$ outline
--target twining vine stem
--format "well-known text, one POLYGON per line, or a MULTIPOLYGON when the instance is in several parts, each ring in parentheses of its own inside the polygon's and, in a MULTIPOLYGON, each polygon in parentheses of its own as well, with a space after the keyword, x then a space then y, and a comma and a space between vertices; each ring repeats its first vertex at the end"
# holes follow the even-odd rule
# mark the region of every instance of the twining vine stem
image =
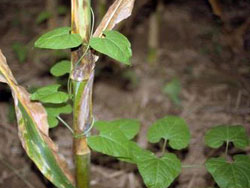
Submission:
POLYGON ((91 131, 93 127, 95 122, 94 118, 93 116, 93 120, 91 126, 85 131, 81 134, 76 134, 74 130, 59 116, 57 116, 57 119, 67 127, 65 128, 68 128, 72 134, 74 138, 79 138, 85 136, 91 131))

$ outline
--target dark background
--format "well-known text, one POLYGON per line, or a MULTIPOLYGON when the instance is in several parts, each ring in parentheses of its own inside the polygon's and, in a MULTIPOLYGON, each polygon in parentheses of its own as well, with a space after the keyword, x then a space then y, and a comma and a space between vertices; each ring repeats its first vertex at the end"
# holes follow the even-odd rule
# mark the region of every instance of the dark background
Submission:
MULTIPOLYGON (((180 152, 174 151, 182 160, 184 164, 203 164, 207 157, 218 156, 222 150, 211 150, 204 145, 203 136, 207 129, 219 124, 244 125, 250 134, 250 58, 249 54, 250 46, 250 2, 246 0, 218 0, 223 14, 217 15, 206 0, 164 0, 136 0, 135 8, 131 17, 118 26, 119 30, 131 40, 133 50, 132 67, 126 67, 106 57, 102 57, 97 64, 94 88, 94 114, 96 120, 112 120, 122 118, 133 118, 141 120, 141 132, 136 138, 140 145, 155 152, 159 152, 162 144, 147 144, 145 137, 147 128, 157 119, 169 114, 182 116, 187 122, 191 130, 192 138, 189 148, 180 152), (181 83, 181 89, 179 97, 180 105, 176 105, 170 96, 164 92, 164 87, 174 79, 181 83)), ((47 31, 57 27, 70 25, 70 1, 54 0, 11 0, 0 0, 0 48, 5 56, 18 82, 28 90, 56 82, 49 72, 50 67, 58 61, 70 57, 69 51, 57 52, 37 49, 32 46, 38 36, 47 31), (39 23, 38 16, 45 11, 50 12, 50 18, 39 23)), ((38 188, 53 187, 42 176, 26 155, 18 139, 17 128, 13 112, 11 93, 5 84, 0 84, 0 188, 17 188, 34 187, 38 188)), ((135 167, 97 153, 92 153, 92 179, 91 184, 93 188, 143 188, 142 181, 135 167)), ((195 168, 193 169, 185 169, 172 185, 173 188, 198 188, 217 187, 204 168, 195 168)), ((72 168, 71 153, 71 133, 61 125, 51 131, 50 135, 57 142, 72 168)), ((93 7, 95 11, 96 23, 100 21, 103 11, 114 1, 108 0, 93 0, 93 7)), ((230 147, 229 154, 243 153, 230 147)), ((59 81, 66 86, 67 76, 59 81)), ((71 122, 70 117, 63 117, 71 122)), ((250 147, 245 151, 250 154, 250 147)))

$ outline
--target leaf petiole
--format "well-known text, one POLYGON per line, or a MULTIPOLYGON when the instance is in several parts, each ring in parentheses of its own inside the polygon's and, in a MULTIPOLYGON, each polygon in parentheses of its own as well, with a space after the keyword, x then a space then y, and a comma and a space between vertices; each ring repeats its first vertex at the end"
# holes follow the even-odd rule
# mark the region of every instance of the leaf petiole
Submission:
POLYGON ((70 131, 73 135, 75 134, 72 128, 59 116, 57 116, 57 119, 65 125, 70 131))
POLYGON ((227 159, 228 153, 229 143, 229 139, 228 141, 227 139, 226 144, 225 155, 227 159))
POLYGON ((164 139, 164 143, 162 149, 161 156, 163 156, 166 151, 167 139, 164 139))
POLYGON ((66 123, 68 122, 66 122, 59 116, 57 116, 57 119, 66 126, 66 129, 67 127, 75 138, 79 138, 88 134, 92 129, 94 125, 95 120, 93 118, 93 120, 90 127, 85 131, 81 134, 75 134, 75 133, 71 127, 66 123))

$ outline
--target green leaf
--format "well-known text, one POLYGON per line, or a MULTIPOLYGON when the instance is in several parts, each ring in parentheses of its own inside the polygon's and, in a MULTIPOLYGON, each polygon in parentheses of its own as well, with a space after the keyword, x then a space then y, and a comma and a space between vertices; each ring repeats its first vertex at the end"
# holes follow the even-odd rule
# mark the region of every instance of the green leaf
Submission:
POLYGON ((35 47, 39 48, 52 49, 67 49, 77 47, 81 45, 82 44, 82 40, 80 35, 78 34, 70 34, 71 28, 69 27, 61 27, 42 35, 35 43, 35 47))
POLYGON ((51 85, 43 87, 34 92, 31 96, 31 100, 37 100, 43 103, 49 103, 58 104, 63 103, 68 101, 69 97, 67 93, 59 91, 58 90, 60 86, 59 84, 54 84, 56 85, 51 85))
POLYGON ((103 38, 96 38, 98 37, 92 38, 90 40, 90 46, 97 51, 106 55, 118 61, 127 65, 130 65, 130 59, 132 55, 131 45, 127 38, 123 35, 120 33, 116 31, 104 31, 103 33, 105 37, 103 38))
POLYGON ((126 88, 130 90, 133 90, 137 88, 139 84, 139 78, 135 71, 131 70, 125 70, 121 73, 123 74, 121 75, 124 80, 127 84, 126 83, 126 88))
POLYGON ((163 157, 159 159, 151 152, 143 149, 139 147, 136 143, 129 140, 124 134, 118 124, 112 125, 112 122, 108 122, 98 121, 95 126, 100 131, 100 135, 96 136, 92 136, 88 137, 88 144, 90 148, 98 152, 115 157, 119 158, 120 160, 132 163, 136 163, 146 185, 150 188, 164 188, 170 184, 179 174, 181 170, 181 164, 178 158, 173 154, 167 154, 163 157))
POLYGON ((160 141, 161 137, 167 140, 169 140, 169 145, 174 149, 182 149, 188 146, 190 139, 190 133, 187 125, 185 121, 181 118, 174 116, 167 116, 163 118, 159 120, 158 120, 149 128, 147 136, 148 140, 152 143, 156 143, 160 141))
POLYGON ((138 146, 136 142, 130 141, 129 140, 129 144, 128 144, 130 152, 130 159, 125 162, 136 163, 136 164, 147 159, 155 156, 153 152, 144 149, 138 146))
POLYGON ((50 70, 50 72, 52 75, 57 77, 62 76, 68 73, 70 73, 71 67, 71 62, 67 60, 62 60, 64 61, 61 61, 55 64, 50 70))
POLYGON ((248 147, 248 137, 246 131, 244 127, 240 125, 232 126, 225 125, 221 125, 214 127, 207 131, 205 137, 205 144, 212 148, 217 148, 221 147, 224 143, 225 142, 227 143, 232 142, 236 148, 244 149, 247 145, 248 147))
POLYGON ((100 131, 100 132, 105 131, 109 131, 110 129, 119 128, 123 133, 129 140, 134 138, 137 133, 138 133, 140 128, 139 121, 132 119, 118 119, 120 120, 110 121, 99 121, 95 122, 95 125, 96 129, 100 131))
POLYGON ((45 104, 44 106, 47 112, 48 118, 49 128, 53 128, 57 126, 59 122, 58 123, 57 116, 59 116, 61 114, 68 114, 72 113, 72 108, 70 104, 45 104))
POLYGON ((208 160, 205 165, 210 174, 211 173, 217 184, 222 188, 249 188, 250 186, 250 156, 244 155, 236 155, 234 156, 234 160, 233 162, 229 162, 227 161, 223 158, 213 158, 208 160))
POLYGON ((22 63, 27 59, 27 55, 28 51, 26 46, 24 44, 17 42, 13 44, 12 47, 12 48, 16 55, 20 63, 22 63))
POLYGON ((39 24, 49 19, 52 15, 49 11, 42 11, 38 16, 36 19, 36 24, 39 24))
POLYGON ((61 114, 70 114, 72 112, 72 108, 70 104, 46 104, 45 107, 48 114, 53 116, 57 116, 61 114))
POLYGON ((139 171, 142 176, 144 181, 148 188, 165 188, 169 186, 180 173, 181 171, 181 163, 179 159, 177 158, 175 154, 170 153, 166 154, 161 158, 157 158, 156 156, 149 155, 145 155, 145 156, 144 160, 138 161, 137 164, 139 171))
POLYGON ((179 80, 177 79, 173 79, 171 82, 167 83, 163 89, 163 92, 168 95, 168 96, 175 105, 180 105, 181 102, 179 96, 181 89, 181 84, 179 80))
POLYGON ((161 158, 156 157, 153 153, 147 150, 141 148, 134 142, 130 141, 129 147, 131 152, 131 161, 126 161, 129 162, 136 163, 138 167, 139 171, 142 176, 145 183, 149 188, 164 188, 169 186, 180 173, 181 171, 181 163, 179 159, 177 158, 175 154, 166 154, 161 158))
POLYGON ((48 115, 47 117, 49 126, 49 128, 54 128, 58 125, 59 121, 58 121, 57 117, 48 115))
MULTIPOLYGON (((129 140, 128 138, 133 138, 131 132, 123 132, 122 130, 124 125, 127 125, 125 124, 120 124, 120 126, 116 124, 111 124, 114 122, 118 121, 117 119, 116 121, 110 122, 100 121, 96 122, 94 126, 100 131, 100 134, 96 136, 92 136, 88 137, 88 144, 90 148, 98 152, 115 157, 119 158, 120 160, 132 163, 135 163, 143 154, 144 150, 140 148, 137 144, 129 140)), ((127 122, 130 121, 137 124, 136 120, 127 120, 127 122)))
POLYGON ((97 136, 92 136, 88 137, 88 144, 90 147, 92 149, 98 152, 100 152, 104 154, 119 158, 131 159, 131 154, 129 148, 129 141, 123 133, 117 128, 113 128, 115 129, 104 130, 97 136))
POLYGON ((57 11, 59 15, 66 15, 68 11, 68 10, 67 6, 61 5, 59 7, 58 5, 58 10, 57 11))

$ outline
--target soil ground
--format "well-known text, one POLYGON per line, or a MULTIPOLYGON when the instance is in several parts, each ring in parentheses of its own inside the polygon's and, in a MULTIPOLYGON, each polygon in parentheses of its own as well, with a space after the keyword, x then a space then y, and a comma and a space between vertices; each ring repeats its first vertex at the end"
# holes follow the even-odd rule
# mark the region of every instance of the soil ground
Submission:
MULTIPOLYGON (((190 128, 192 136, 190 146, 185 150, 181 152, 174 151, 182 160, 184 164, 203 164, 208 157, 220 155, 221 150, 212 150, 204 146, 204 133, 211 127, 222 124, 237 125, 244 125, 250 135, 250 89, 249 85, 250 61, 247 49, 247 33, 244 37, 245 46, 236 44, 243 44, 236 31, 243 23, 236 23, 229 32, 223 32, 223 27, 213 15, 208 3, 201 1, 190 1, 186 4, 182 1, 171 1, 166 3, 160 15, 158 58, 154 63, 147 61, 149 23, 150 5, 137 9, 136 16, 125 23, 124 30, 131 40, 133 49, 132 67, 128 68, 123 67, 107 58, 101 58, 97 65, 96 78, 94 89, 94 114, 96 120, 112 120, 122 118, 132 118, 139 119, 141 123, 141 131, 136 139, 141 146, 150 149, 155 152, 159 152, 162 144, 148 144, 145 137, 148 127, 157 119, 169 115, 178 115, 185 119, 190 128), (181 82, 180 107, 175 106, 169 98, 163 91, 163 86, 174 78, 178 78, 181 82), (235 38, 234 43, 230 42, 235 38), (131 24, 132 20, 136 24, 131 24)), ((32 47, 32 40, 45 31, 47 27, 46 23, 39 25, 35 23, 34 19, 44 7, 44 2, 40 0, 34 1, 25 0, 21 2, 0 0, 0 14, 2 18, 0 24, 0 47, 6 57, 11 68, 19 83, 28 88, 40 86, 56 82, 49 74, 49 67, 54 63, 57 57, 49 52, 37 50, 32 47), (28 44, 29 53, 26 62, 20 64, 11 46, 16 42, 28 44)), ((46 181, 25 154, 19 140, 15 122, 10 121, 10 106, 12 102, 10 93, 5 85, 0 85, 0 188, 25 187, 47 188, 53 186, 46 181)), ((140 188, 145 187, 135 167, 97 153, 92 153, 92 177, 91 184, 93 188, 140 188)), ((174 188, 200 188, 217 187, 211 177, 204 168, 184 168, 182 173, 170 187, 174 188)), ((51 136, 59 146, 61 151, 72 166, 71 155, 71 133, 61 125, 51 132, 51 136)), ((242 15, 245 20, 248 15, 239 11, 235 8, 231 15, 242 15)), ((233 154, 243 152, 230 148, 229 153, 233 154)), ((59 20, 61 25, 67 19, 67 15, 59 20)), ((250 154, 250 147, 245 152, 250 154)))

